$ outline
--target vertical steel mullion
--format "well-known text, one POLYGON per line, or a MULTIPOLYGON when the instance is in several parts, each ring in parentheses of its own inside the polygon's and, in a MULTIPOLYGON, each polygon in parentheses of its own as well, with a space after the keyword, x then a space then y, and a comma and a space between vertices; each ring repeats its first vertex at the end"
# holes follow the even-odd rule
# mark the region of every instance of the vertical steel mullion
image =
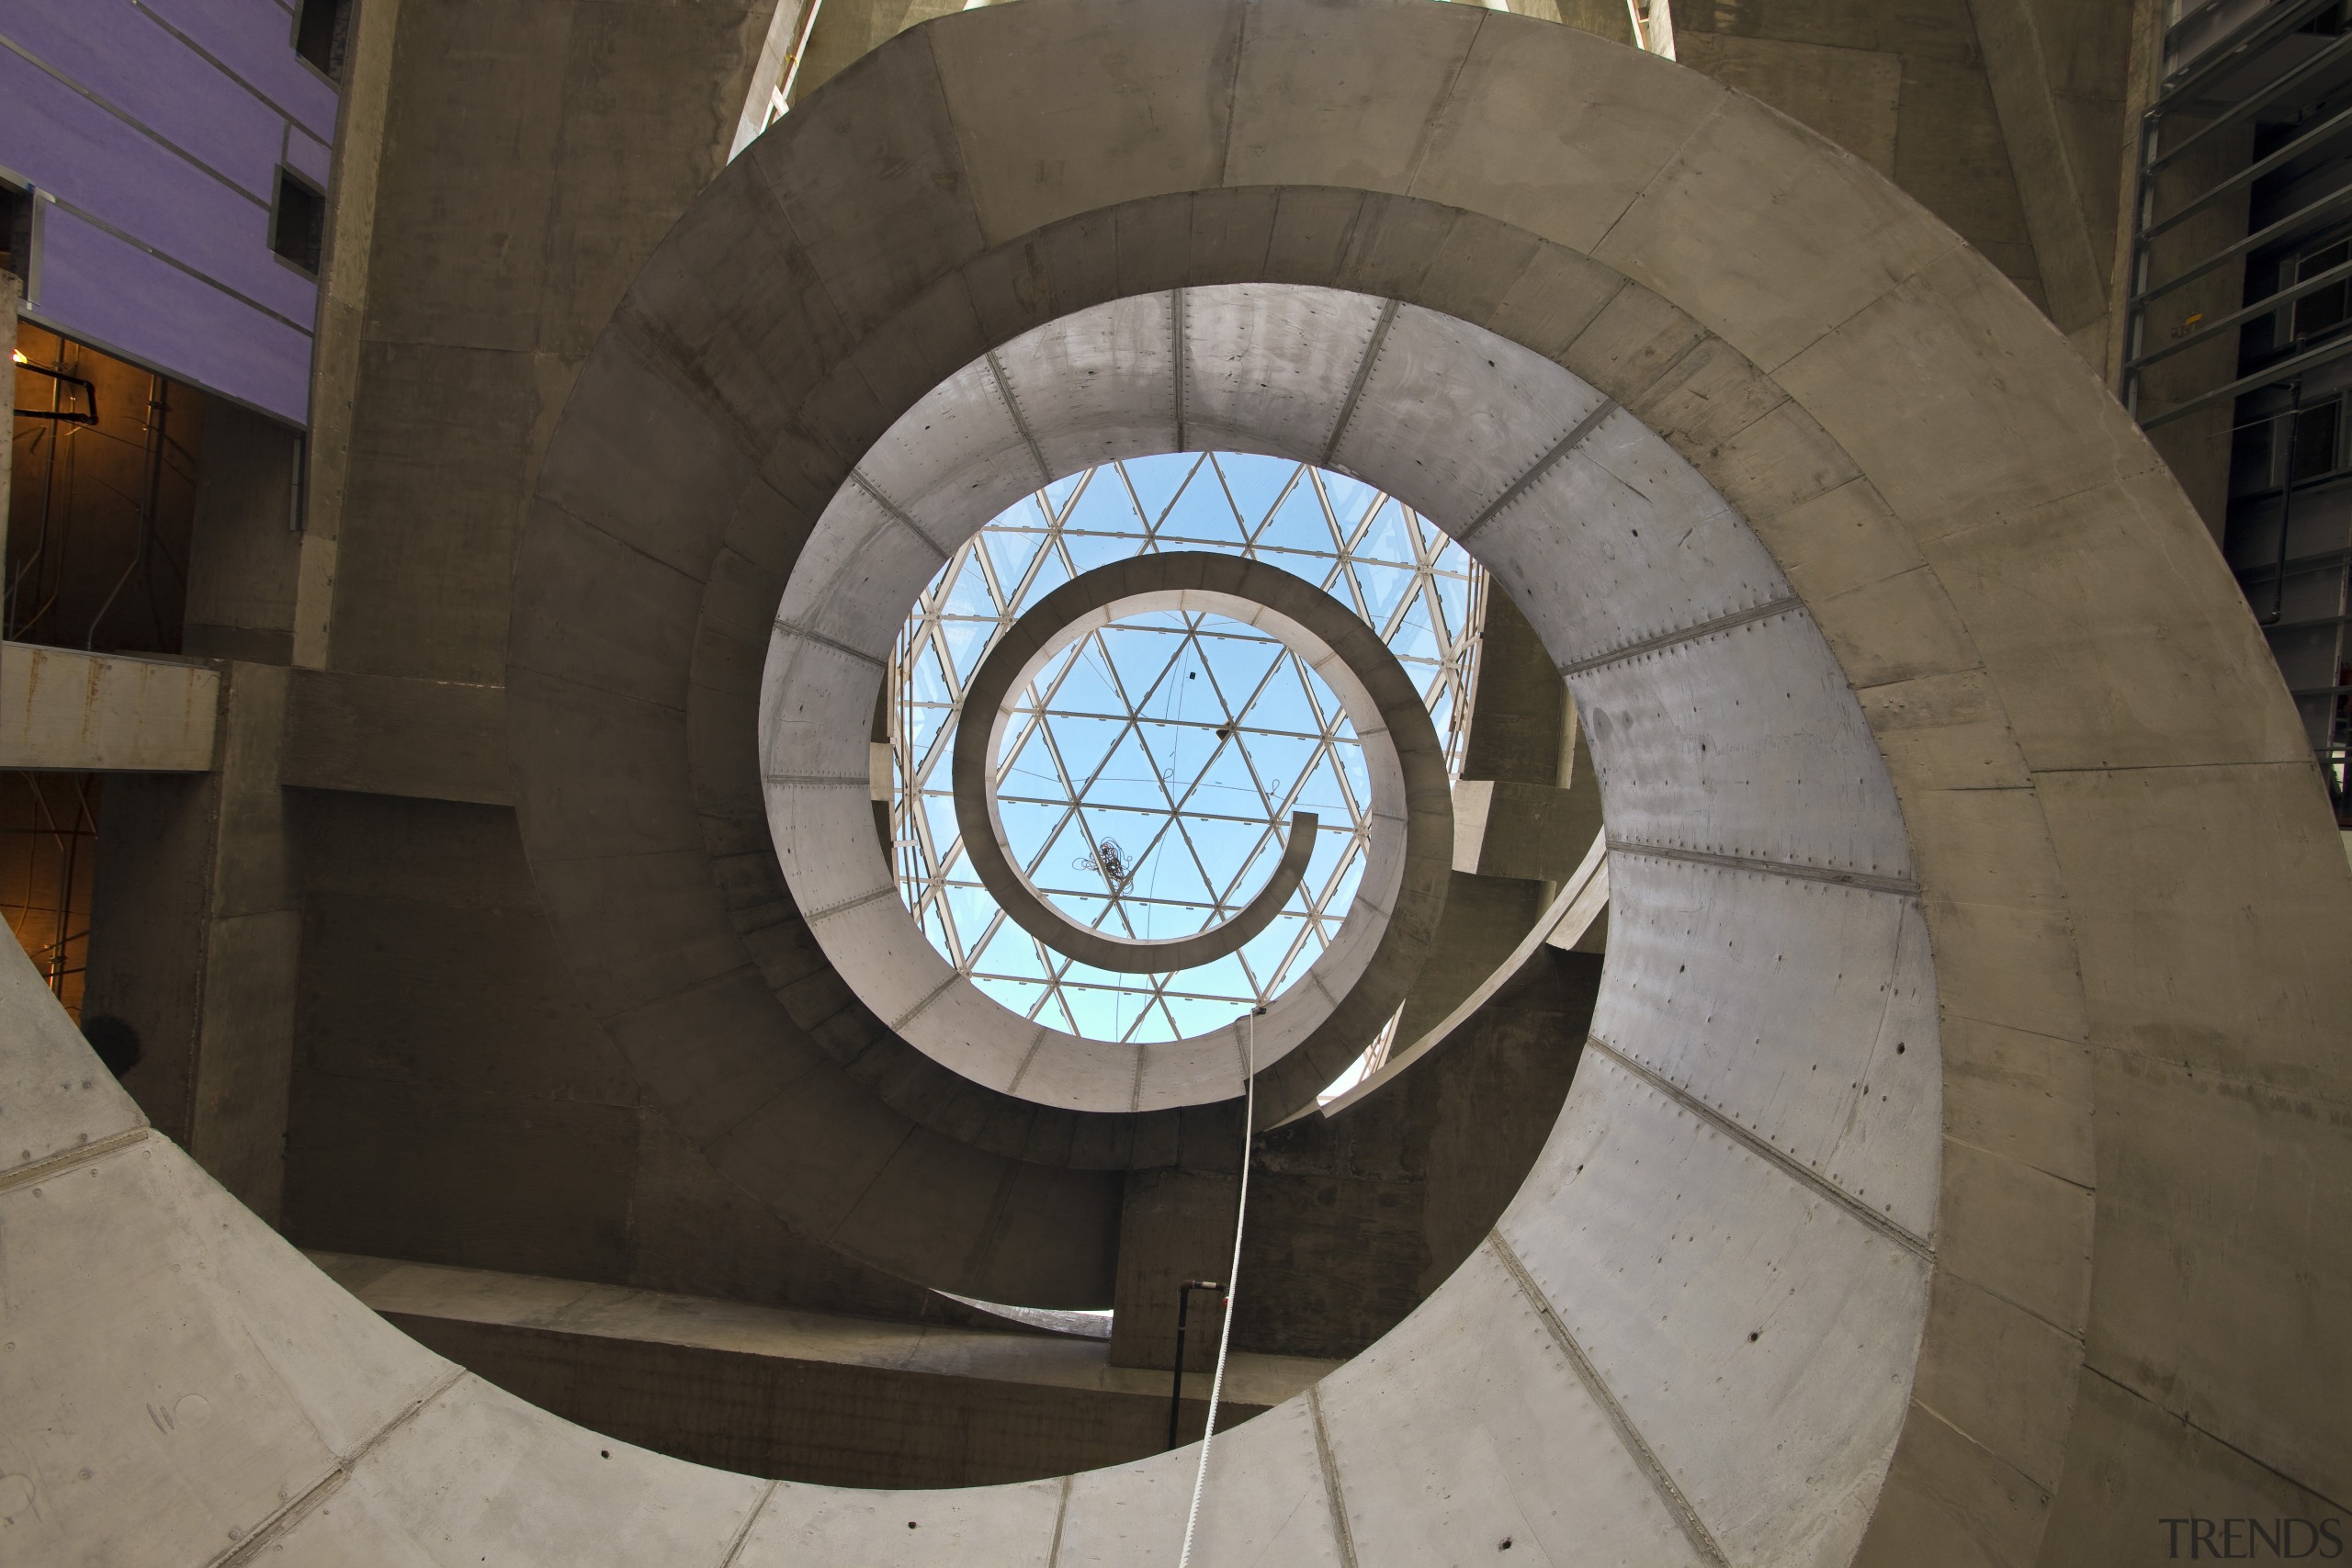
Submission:
MULTIPOLYGON (((2128 290, 2127 362, 2145 350, 2149 301, 2144 297, 2154 281, 2154 238, 2148 233, 2157 220, 2161 175, 2155 166, 2164 152, 2164 118, 2169 96, 2160 81, 2154 103, 2140 116, 2139 151, 2132 241, 2132 251, 2128 290)), ((2128 411, 2137 418, 2143 371, 2134 368, 2131 373, 2125 403, 2128 411)))

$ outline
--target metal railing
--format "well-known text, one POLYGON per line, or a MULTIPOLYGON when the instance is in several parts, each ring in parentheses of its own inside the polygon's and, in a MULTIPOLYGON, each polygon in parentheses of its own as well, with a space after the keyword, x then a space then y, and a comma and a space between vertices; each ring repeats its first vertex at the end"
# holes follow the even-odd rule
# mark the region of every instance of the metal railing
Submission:
MULTIPOLYGON (((2166 189, 2166 175, 2175 173, 2190 154, 2266 114, 2296 113, 2298 94, 2324 95, 2352 72, 2352 32, 2339 33, 2315 50, 2292 48, 2310 28, 2342 13, 2342 0, 2276 0, 2248 15, 2236 30, 2169 75, 2143 116, 2132 250, 2123 396, 2145 426, 2159 424, 2188 412, 2180 406, 2143 410, 2143 368, 2352 276, 2352 265, 2331 276, 2301 280, 2290 294, 2269 295, 2188 338, 2154 346, 2148 343, 2149 304, 2255 254, 2352 217, 2352 177, 2254 232, 2241 232, 2225 244, 2165 267, 2160 264, 2156 242, 2230 198, 2250 197, 2261 181, 2352 138, 2352 104, 2330 109, 2247 164, 2183 197, 2166 189), (2238 85, 2238 96, 2217 103, 2202 96, 2210 87, 2238 85)), ((2352 333, 2327 348, 2328 359, 2352 355, 2352 333)), ((2176 20, 2174 31, 2220 2, 2211 0, 2176 20)), ((2216 387, 2197 401, 2201 408, 2225 395, 2216 387)))
POLYGON ((2140 122, 2120 394, 2143 429, 2165 433, 2166 456, 2204 475, 2204 504, 2296 701, 2340 818, 2352 822, 2345 764, 2352 730, 2352 254, 2334 248, 2352 236, 2352 22, 2343 0, 2180 0, 2165 34, 2165 75, 2140 122))

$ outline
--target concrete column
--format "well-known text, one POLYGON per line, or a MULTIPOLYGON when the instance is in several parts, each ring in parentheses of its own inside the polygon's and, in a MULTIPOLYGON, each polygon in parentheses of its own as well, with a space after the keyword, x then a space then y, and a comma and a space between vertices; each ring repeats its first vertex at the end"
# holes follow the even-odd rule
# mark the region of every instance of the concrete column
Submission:
MULTIPOLYGON (((1127 1173, 1114 1276, 1114 1324, 1108 1359, 1114 1366, 1174 1368, 1178 1288, 1188 1278, 1227 1282, 1233 1258, 1233 1227, 1238 1201, 1242 1109, 1237 1104, 1205 1108, 1187 1122, 1203 1134, 1190 1139, 1175 1167, 1127 1173)), ((1222 1312, 1221 1293, 1203 1292, 1192 1298, 1184 1363, 1189 1371, 1212 1368, 1222 1312)))
POLYGON ((291 637, 292 661, 312 669, 327 667, 344 494, 348 475, 354 405, 357 389, 399 0, 358 0, 348 51, 330 183, 330 211, 311 378, 311 425, 305 446, 297 590, 291 637))
MULTIPOLYGON (((1459 853, 1429 961, 1404 1010, 1395 1039, 1399 1046, 1417 1039, 1463 1003, 1510 953, 1556 892, 1556 879, 1573 870, 1590 840, 1591 828, 1572 853, 1564 847, 1586 815, 1558 793, 1575 747, 1573 713, 1564 681, 1525 616, 1499 585, 1490 584, 1485 608, 1478 671, 1457 798, 1457 842, 1469 815, 1483 832, 1487 809, 1502 801, 1505 815, 1548 820, 1561 847, 1555 852, 1501 842, 1465 867, 1459 853)), ((1597 826, 1597 800, 1589 815, 1597 826)))
MULTIPOLYGON (((2091 209, 2104 228, 2112 209, 2086 193, 2065 118, 2083 96, 2085 71, 2066 72, 2070 61, 2086 60, 2108 90, 2120 90, 2122 71, 2113 34, 2130 28, 2128 8, 2113 3, 2037 8, 2027 0, 1970 0, 1970 8, 2042 288, 2045 311, 2097 367, 2106 357, 2103 329, 2107 313, 2106 259, 2092 224, 2091 209)), ((2102 164, 2110 160, 2113 138, 2126 128, 2113 123, 2106 144, 2084 151, 2102 164)))
MULTIPOLYGON (((1238 1176, 1178 1168, 1128 1173, 1122 1213, 1110 1359, 1114 1366, 1174 1368, 1179 1289, 1186 1280, 1208 1280, 1227 1286, 1238 1193, 1238 1176)), ((1223 1290, 1193 1293, 1188 1317, 1185 1359, 1187 1371, 1211 1371, 1223 1312, 1223 1290)), ((1180 1435, 1187 1439, 1199 1435, 1189 1428, 1180 1435)))
POLYGON ((1463 777, 1550 785, 1559 784, 1567 715, 1566 687, 1548 653, 1517 605, 1498 585, 1490 583, 1486 597, 1474 701, 1461 773, 1463 777))
POLYGON ((300 916, 279 773, 288 671, 281 666, 225 663, 214 769, 199 775, 113 774, 105 781, 85 1011, 85 1030, 102 1017, 121 1021, 139 1041, 139 1059, 120 1076, 147 1115, 246 1205, 275 1224, 282 1204, 284 1144, 292 1055, 300 916))
POLYGON ((1471 1255, 1517 1193, 1556 1121, 1575 1074, 1598 995, 1600 960, 1540 948, 1524 967, 1431 1052, 1370 1097, 1330 1115, 1308 1114, 1262 1136, 1256 1145, 1234 1344, 1237 1351, 1340 1358, 1356 1354, 1398 1324, 1471 1255))

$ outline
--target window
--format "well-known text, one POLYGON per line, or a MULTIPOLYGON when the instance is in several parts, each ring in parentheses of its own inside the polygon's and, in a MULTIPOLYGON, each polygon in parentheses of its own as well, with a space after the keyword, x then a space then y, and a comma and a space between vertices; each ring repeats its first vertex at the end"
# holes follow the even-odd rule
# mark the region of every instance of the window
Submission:
POLYGON ((280 257, 314 277, 320 269, 324 238, 325 200, 322 192, 293 171, 281 167, 278 174, 277 200, 271 217, 271 247, 280 257))
POLYGON ((2342 408, 2341 398, 2300 411, 2294 416, 2290 458, 2291 480, 2297 484, 2330 474, 2337 468, 2342 408))
MULTIPOLYGON (((2300 344, 2326 334, 2344 324, 2352 310, 2352 299, 2347 299, 2348 281, 2341 280, 2300 298, 2293 306, 2293 337, 2300 344)), ((2289 283, 2301 283, 2342 266, 2352 258, 2352 242, 2341 241, 2305 254, 2291 264, 2289 283)))
POLYGON ((294 45, 297 54, 331 79, 341 80, 345 57, 350 13, 350 0, 300 0, 295 22, 294 45))

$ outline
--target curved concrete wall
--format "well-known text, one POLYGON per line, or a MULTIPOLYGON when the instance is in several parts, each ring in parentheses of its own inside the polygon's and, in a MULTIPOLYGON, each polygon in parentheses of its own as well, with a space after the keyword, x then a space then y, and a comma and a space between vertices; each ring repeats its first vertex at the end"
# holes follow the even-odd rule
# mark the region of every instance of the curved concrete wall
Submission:
MULTIPOLYGON (((800 1079, 762 1065, 780 1016, 729 902, 727 800, 758 816, 749 670, 803 529, 897 412, 990 345, 1102 301, 1180 287, 1296 282, 1385 298, 1515 344, 1621 404, 1728 503, 1711 536, 1702 491, 1659 508, 1709 557, 1676 603, 1601 592, 1613 561, 1643 565, 1609 458, 1436 473, 1417 500, 1505 569, 1587 705, 1611 712, 1605 772, 1621 908, 1649 911, 1614 955, 1595 1053, 1537 1172, 1484 1248, 1404 1325, 1312 1393, 1234 1433, 1213 1470, 1204 1561, 1483 1562, 1503 1538, 1549 1562, 2135 1562, 2156 1556, 2162 1514, 2312 1512, 2350 1490, 2342 1318, 2347 1165, 2340 1040, 2352 896, 2285 699, 2219 560, 2145 444, 2030 304, 1879 178, 1772 114, 1675 69, 1572 34, 1463 7, 1038 0, 945 19, 864 59, 736 163, 672 235, 589 365, 548 459, 515 606, 516 756, 536 866, 590 993, 653 1083, 741 1107, 744 1071, 788 1104, 800 1079), (1870 1078, 1883 1138, 1781 1074, 1807 1043, 1763 1035, 1810 1008, 1870 1078), (1529 496, 1581 483, 1596 549, 1558 577, 1529 496), (1875 1070, 1925 1013, 1930 942, 1941 1082, 1899 1094, 1875 1070), (1883 783, 1834 739, 1791 748, 1771 690, 1876 750, 1883 783), (637 897, 639 944, 622 947, 582 913, 588 891, 637 897), (1858 976, 1825 993, 1782 977, 1793 963, 1858 976), (1842 808, 1781 817, 1795 787, 1842 808), (1734 512, 1763 547, 1741 565, 1734 512)), ((0 1202, 15 1335, 46 1353, 0 1363, 8 1408, 43 1412, 23 1482, 60 1560, 205 1561, 244 1544, 322 1560, 1134 1562, 1180 1534, 1188 1456, 1024 1487, 909 1497, 741 1483, 603 1445, 401 1349, 153 1139, 109 1144, 128 1108, 94 1089, 26 1145, 0 1202), (253 1404, 175 1449, 172 1419, 251 1388, 253 1404), (129 1281, 87 1269, 149 1238, 155 1265, 129 1281)), ((898 1200, 989 1167, 838 1169, 747 1120, 741 1174, 804 1164, 766 1191, 855 1230, 854 1181, 898 1200)), ((18 964, 9 996, 10 1089, 92 1074, 18 964)), ((886 1125, 810 1084, 810 1134, 886 1125)), ((1634 470, 1649 506, 1678 477, 1634 470)))
MULTIPOLYGON (((1479 1267, 1545 1315, 1593 1413, 1622 1424, 1679 1538, 1657 1537, 1643 1551, 1831 1562, 1849 1555, 1900 1423, 1926 1308, 1939 1169, 1939 1057, 1925 931, 1900 810, 1860 705, 1818 632, 1756 536, 1684 457, 1580 376, 1497 333, 1416 306, 1300 285, 1250 283, 1126 299, 1056 319, 945 380, 884 438, 910 502, 860 523, 880 484, 861 472, 820 520, 784 592, 776 649, 796 654, 816 630, 830 645, 885 648, 928 575, 929 558, 851 543, 926 536, 951 547, 1019 491, 1075 467, 1207 440, 1336 465, 1412 503, 1464 542, 1527 613, 1577 691, 1627 873, 1612 917, 1623 942, 1679 961, 1624 969, 1603 981, 1599 1061, 1572 1092, 1562 1129, 1479 1267), (956 434, 931 454, 911 433, 944 426, 956 434), (1654 1391, 1643 1368, 1681 1365, 1654 1391)), ((1419 1333, 1483 1340, 1510 1309, 1458 1281, 1430 1302, 1419 1333)), ((874 693, 865 680, 829 699, 802 682, 795 720, 858 742, 874 693)), ((1310 1094, 1345 1062, 1266 1067, 1276 1108, 1310 1094)), ((1385 1347, 1368 1359, 1380 1377, 1419 1351, 1385 1347)), ((1575 1499, 1578 1515, 1623 1506, 1599 1493, 1575 1499)), ((793 752, 788 779, 821 771, 793 752)))

